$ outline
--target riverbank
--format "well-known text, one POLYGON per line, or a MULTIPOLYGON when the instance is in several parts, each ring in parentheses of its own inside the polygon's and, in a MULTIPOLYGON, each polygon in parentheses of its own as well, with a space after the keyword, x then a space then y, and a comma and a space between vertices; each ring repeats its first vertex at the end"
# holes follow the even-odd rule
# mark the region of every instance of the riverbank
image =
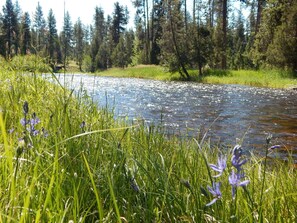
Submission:
MULTIPOLYGON (((168 138, 157 128, 149 128, 140 124, 132 126, 115 119, 112 113, 104 109, 99 109, 92 99, 86 95, 83 90, 74 97, 73 92, 66 89, 60 84, 53 85, 32 72, 20 70, 15 66, 0 60, 0 167, 2 176, 0 184, 1 197, 0 198, 1 222, 181 222, 296 222, 296 195, 297 171, 292 167, 290 158, 286 164, 277 160, 270 160, 274 165, 268 166, 267 156, 258 157, 248 153, 248 148, 241 149, 233 145, 223 151, 219 148, 210 148, 203 138, 183 141, 174 137, 168 138), (235 175, 239 170, 244 171, 244 175, 235 175)), ((267 138, 267 145, 262 145, 267 153, 273 153, 274 148, 267 138)), ((40 61, 33 66, 47 68, 40 61)), ((19 67, 27 67, 25 59, 19 67)))
MULTIPOLYGON (((291 88, 297 85, 297 78, 293 78, 293 76, 291 73, 283 71, 267 71, 263 70, 259 71, 247 70, 238 70, 240 71, 232 70, 228 71, 210 70, 201 78, 197 77, 198 70, 190 70, 189 72, 193 81, 197 81, 202 83, 217 84, 235 84, 253 86, 259 87, 282 88, 291 88)), ((138 66, 125 68, 125 69, 116 68, 112 68, 105 71, 99 72, 95 75, 105 76, 122 77, 130 77, 152 79, 169 81, 174 80, 178 81, 181 80, 179 73, 170 73, 166 71, 166 69, 160 66, 150 65, 140 65, 138 66)))

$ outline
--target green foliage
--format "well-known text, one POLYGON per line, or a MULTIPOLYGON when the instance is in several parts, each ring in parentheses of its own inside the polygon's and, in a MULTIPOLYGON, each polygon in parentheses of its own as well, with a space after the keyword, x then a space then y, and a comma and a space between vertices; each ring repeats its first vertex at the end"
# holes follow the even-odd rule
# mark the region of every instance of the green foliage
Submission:
POLYGON ((38 6, 37 4, 36 8, 33 21, 33 25, 35 37, 35 42, 33 42, 33 45, 36 51, 36 53, 42 53, 42 51, 44 55, 44 46, 46 46, 46 39, 45 41, 46 33, 46 21, 45 21, 43 12, 42 7, 38 1, 38 6))
POLYGON ((125 40, 123 36, 121 36, 119 40, 119 42, 116 47, 114 51, 113 50, 112 58, 113 64, 117 67, 124 68, 128 66, 129 59, 127 53, 125 42, 125 40))
POLYGON ((253 60, 256 66, 268 67, 286 69, 290 70, 295 71, 297 66, 296 62, 297 60, 296 54, 297 50, 297 41, 295 37, 296 35, 297 24, 296 20, 297 16, 297 6, 296 2, 290 0, 282 2, 277 2, 273 0, 267 1, 267 6, 263 12, 263 19, 258 33, 257 34, 254 46, 253 53, 253 60))
POLYGON ((27 55, 25 56, 17 56, 13 57, 10 63, 9 62, 10 69, 15 70, 20 72, 39 73, 50 73, 51 71, 51 69, 47 63, 48 62, 44 59, 38 56, 34 55, 27 55))
POLYGON ((30 30, 31 22, 30 18, 29 13, 25 13, 22 20, 21 29, 22 33, 21 42, 21 51, 22 55, 26 55, 27 53, 31 51, 31 34, 30 30))
POLYGON ((262 70, 258 71, 250 70, 240 70, 236 71, 236 70, 225 71, 215 70, 210 70, 206 76, 201 79, 203 83, 226 84, 237 84, 253 86, 261 87, 282 88, 290 88, 297 85, 297 81, 294 77, 294 72, 287 72, 275 70, 262 70))
POLYGON ((17 55, 18 53, 19 30, 18 23, 17 13, 11 0, 6 0, 5 6, 3 6, 3 17, 1 16, 2 23, 1 30, 3 33, 1 36, 3 35, 3 39, 4 45, 2 46, 5 50, 4 55, 6 58, 10 58, 14 55, 17 55))
POLYGON ((124 26, 128 24, 128 11, 124 9, 124 6, 121 6, 118 1, 117 3, 114 3, 114 8, 112 24, 111 28, 111 32, 113 40, 113 41, 116 45, 119 43, 121 35, 125 31, 125 27, 124 26))
POLYGON ((82 67, 82 68, 84 72, 92 72, 92 60, 90 56, 86 55, 87 56, 84 56, 82 67))
POLYGON ((84 54, 84 31, 82 25, 82 23, 80 19, 78 19, 74 26, 74 34, 73 38, 74 40, 74 50, 75 58, 78 64, 80 72, 81 71, 82 71, 83 58, 84 54))

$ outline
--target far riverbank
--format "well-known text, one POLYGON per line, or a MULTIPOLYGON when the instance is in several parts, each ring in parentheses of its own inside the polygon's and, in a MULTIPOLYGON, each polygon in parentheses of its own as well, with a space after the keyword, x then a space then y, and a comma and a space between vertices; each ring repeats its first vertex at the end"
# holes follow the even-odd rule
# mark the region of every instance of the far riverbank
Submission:
MULTIPOLYGON (((294 78, 293 74, 289 72, 283 71, 269 70, 261 70, 257 71, 251 70, 227 70, 229 71, 211 70, 207 71, 205 75, 201 77, 197 76, 198 70, 190 70, 189 72, 191 76, 191 81, 196 81, 201 83, 218 84, 234 84, 252 86, 260 87, 277 88, 282 88, 289 89, 293 88, 297 86, 297 78, 294 78)), ((153 65, 137 65, 139 66, 129 67, 124 69, 118 68, 112 68, 101 72, 97 72, 96 75, 101 76, 124 77, 129 77, 151 79, 157 80, 172 81, 181 81, 183 80, 177 72, 173 73, 168 72, 164 67, 153 65)))

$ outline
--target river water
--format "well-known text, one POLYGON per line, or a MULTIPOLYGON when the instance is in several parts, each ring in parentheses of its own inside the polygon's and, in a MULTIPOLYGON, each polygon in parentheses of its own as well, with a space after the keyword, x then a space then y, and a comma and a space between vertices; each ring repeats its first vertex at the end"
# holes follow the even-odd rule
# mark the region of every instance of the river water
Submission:
MULTIPOLYGON (((206 132, 212 144, 221 145, 234 145, 237 139, 243 140, 243 146, 248 149, 253 149, 257 151, 263 152, 266 140, 267 134, 271 133, 273 136, 273 143, 283 146, 276 156, 284 156, 288 151, 293 153, 294 160, 297 160, 297 91, 251 87, 236 85, 218 85, 200 84, 192 82, 166 82, 142 79, 126 78, 98 77, 83 75, 66 75, 67 88, 78 90, 82 86, 87 92, 101 107, 105 107, 107 102, 110 109, 114 109, 115 116, 122 117, 132 120, 140 119, 149 124, 161 124, 167 133, 192 137, 196 137, 206 132)), ((60 79, 63 84, 63 74, 60 79)))

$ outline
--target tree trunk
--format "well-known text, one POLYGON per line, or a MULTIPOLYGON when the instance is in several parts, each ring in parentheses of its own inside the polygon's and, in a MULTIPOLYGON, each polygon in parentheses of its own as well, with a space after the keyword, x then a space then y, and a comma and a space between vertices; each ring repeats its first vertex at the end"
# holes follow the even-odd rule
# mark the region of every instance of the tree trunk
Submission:
POLYGON ((182 60, 178 47, 176 40, 175 30, 174 30, 173 26, 173 22, 171 8, 171 3, 168 8, 169 8, 169 13, 170 27, 172 36, 173 44, 177 59, 181 69, 180 74, 181 72, 181 76, 186 76, 187 80, 190 80, 190 75, 189 75, 185 66, 182 60))
POLYGON ((186 34, 188 30, 187 12, 187 0, 184 0, 184 12, 185 20, 185 24, 186 34))
POLYGON ((256 24, 255 33, 256 35, 258 31, 260 26, 262 15, 263 6, 265 2, 265 0, 258 0, 257 9, 257 13, 256 24))
POLYGON ((222 0, 222 25, 223 37, 222 50, 221 67, 222 69, 226 69, 227 67, 227 54, 226 50, 227 42, 227 15, 228 17, 227 10, 227 0, 222 0))

